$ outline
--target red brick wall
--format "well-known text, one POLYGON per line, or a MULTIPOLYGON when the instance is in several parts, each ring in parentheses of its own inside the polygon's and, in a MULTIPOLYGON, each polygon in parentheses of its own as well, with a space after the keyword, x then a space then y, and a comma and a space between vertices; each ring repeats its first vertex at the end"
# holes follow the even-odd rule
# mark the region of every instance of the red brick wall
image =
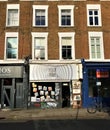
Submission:
POLYGON ((101 31, 103 32, 104 44, 104 48, 105 58, 110 58, 110 52, 109 54, 110 46, 110 7, 110 2, 91 1, 85 1, 80 2, 76 1, 71 1, 67 0, 69 1, 61 1, 51 2, 47 1, 43 2, 22 2, 0 2, 0 16, 2 16, 0 20, 0 59, 4 59, 4 52, 5 36, 5 32, 19 32, 19 59, 21 59, 28 55, 32 54, 32 37, 31 32, 48 32, 48 58, 51 59, 59 59, 59 41, 58 32, 75 32, 75 58, 78 59, 84 58, 87 59, 89 58, 89 54, 88 35, 88 31, 101 31), (75 19, 74 23, 74 27, 63 28, 58 26, 58 5, 67 5, 75 5, 74 10, 74 15, 75 13, 74 19, 75 19), (41 28, 37 28, 32 26, 33 9, 32 6, 33 4, 40 5, 49 5, 48 12, 48 27, 41 28), (89 3, 96 4, 101 4, 102 18, 102 27, 93 28, 91 27, 87 27, 87 19, 86 4, 91 4, 89 3), (6 25, 6 5, 7 3, 16 4, 14 3, 19 3, 20 5, 20 26, 18 27, 7 28, 6 25))

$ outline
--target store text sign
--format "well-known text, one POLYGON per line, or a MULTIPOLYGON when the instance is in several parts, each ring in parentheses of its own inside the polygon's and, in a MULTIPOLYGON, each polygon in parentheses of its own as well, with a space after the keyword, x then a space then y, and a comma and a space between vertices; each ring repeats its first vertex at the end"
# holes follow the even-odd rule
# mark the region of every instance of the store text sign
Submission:
POLYGON ((107 70, 101 70, 97 69, 96 72, 96 77, 99 78, 108 78, 109 76, 109 71, 107 70))
POLYGON ((17 78, 15 77, 20 78, 22 77, 23 70, 21 66, 1 66, 0 69, 0 78, 17 78))
POLYGON ((11 69, 7 67, 0 67, 0 74, 10 74, 11 73, 11 69))

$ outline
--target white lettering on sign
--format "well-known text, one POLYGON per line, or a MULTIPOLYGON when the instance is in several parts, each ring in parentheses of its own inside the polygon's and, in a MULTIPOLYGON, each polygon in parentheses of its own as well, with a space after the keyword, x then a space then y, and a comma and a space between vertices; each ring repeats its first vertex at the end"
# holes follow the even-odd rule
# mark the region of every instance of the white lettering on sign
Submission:
POLYGON ((4 68, 0 68, 0 74, 10 74, 11 73, 11 69, 10 68, 6 68, 2 67, 4 68))

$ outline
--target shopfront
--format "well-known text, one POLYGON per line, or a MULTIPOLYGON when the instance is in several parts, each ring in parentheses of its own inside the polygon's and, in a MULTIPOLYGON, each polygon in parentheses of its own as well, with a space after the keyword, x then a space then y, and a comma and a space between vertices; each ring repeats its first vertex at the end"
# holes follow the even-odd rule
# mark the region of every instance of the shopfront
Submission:
POLYGON ((100 96, 102 100, 102 101, 107 104, 110 104, 110 62, 90 62, 82 60, 83 68, 83 83, 82 88, 83 98, 82 96, 83 103, 83 107, 87 107, 92 101, 94 97, 98 99, 100 96))
POLYGON ((25 96, 24 92, 25 88, 25 81, 26 81, 25 77, 26 77, 24 72, 24 68, 23 64, 18 65, 14 64, 10 65, 4 64, 6 65, 2 64, 4 65, 0 65, 0 107, 3 108, 23 108, 25 104, 26 107, 26 103, 24 98, 25 96))
POLYGON ((38 107, 43 108, 47 107, 49 108, 53 107, 57 108, 66 107, 71 107, 73 104, 73 94, 72 81, 76 81, 79 77, 78 76, 78 65, 76 64, 30 64, 30 76, 29 81, 30 79, 31 98, 31 106, 36 108, 38 107))

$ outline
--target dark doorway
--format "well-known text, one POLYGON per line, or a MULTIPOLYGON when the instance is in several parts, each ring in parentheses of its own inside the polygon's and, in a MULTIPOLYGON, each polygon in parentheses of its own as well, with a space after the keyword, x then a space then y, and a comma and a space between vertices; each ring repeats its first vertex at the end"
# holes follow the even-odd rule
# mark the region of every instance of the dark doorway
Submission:
POLYGON ((62 83, 62 105, 63 109, 65 107, 70 107, 70 88, 69 83, 62 83))
POLYGON ((14 106, 14 89, 15 79, 7 78, 6 79, 2 79, 2 85, 1 98, 1 104, 2 108, 6 107, 13 108, 14 106))

